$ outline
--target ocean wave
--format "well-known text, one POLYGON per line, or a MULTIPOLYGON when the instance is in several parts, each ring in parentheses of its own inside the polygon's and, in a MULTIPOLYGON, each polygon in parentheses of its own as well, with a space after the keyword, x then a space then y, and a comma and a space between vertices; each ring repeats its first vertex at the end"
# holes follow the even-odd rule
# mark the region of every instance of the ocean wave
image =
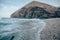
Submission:
POLYGON ((43 21, 44 20, 36 19, 17 19, 13 18, 15 19, 9 18, 7 19, 2 19, 1 18, 0 23, 1 28, 0 26, 0 40, 13 40, 11 39, 16 40, 24 40, 22 39, 27 40, 38 40, 36 39, 40 40, 37 38, 41 38, 39 36, 39 32, 44 28, 45 24, 43 21), (1 26, 1 25, 5 25, 3 26, 1 26))

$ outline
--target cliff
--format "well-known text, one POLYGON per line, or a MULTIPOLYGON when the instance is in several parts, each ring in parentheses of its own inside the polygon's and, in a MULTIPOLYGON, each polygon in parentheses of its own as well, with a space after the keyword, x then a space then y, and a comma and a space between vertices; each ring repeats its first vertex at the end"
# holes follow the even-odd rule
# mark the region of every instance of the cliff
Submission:
POLYGON ((33 1, 29 3, 20 9, 15 12, 10 16, 13 18, 56 18, 56 12, 58 9, 58 8, 47 4, 35 1, 33 1))

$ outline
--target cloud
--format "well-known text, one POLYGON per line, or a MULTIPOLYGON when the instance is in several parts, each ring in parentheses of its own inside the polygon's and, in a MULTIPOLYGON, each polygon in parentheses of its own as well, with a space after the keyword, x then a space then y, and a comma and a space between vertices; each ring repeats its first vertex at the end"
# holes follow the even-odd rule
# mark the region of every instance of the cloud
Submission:
POLYGON ((14 12, 19 9, 27 3, 28 3, 28 0, 0 0, 0 17, 10 17, 10 15, 14 12))
POLYGON ((16 6, 2 6, 1 10, 0 11, 0 17, 10 17, 10 15, 18 9, 20 8, 16 6))
MULTIPOLYGON (((33 0, 0 0, 0 17, 10 17, 11 14, 22 7, 23 6, 30 2, 31 1, 33 0)), ((36 0, 38 1, 49 4, 55 6, 60 6, 60 1, 58 0, 36 0)))
POLYGON ((58 3, 58 0, 40 0, 40 2, 46 3, 52 5, 52 6, 56 6, 56 7, 60 6, 60 0, 58 3))

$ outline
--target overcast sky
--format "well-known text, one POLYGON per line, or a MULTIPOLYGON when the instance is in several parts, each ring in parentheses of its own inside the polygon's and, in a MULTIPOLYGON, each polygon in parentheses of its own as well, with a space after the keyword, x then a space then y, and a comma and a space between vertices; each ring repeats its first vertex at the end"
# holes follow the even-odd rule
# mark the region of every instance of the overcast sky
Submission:
MULTIPOLYGON (((0 18, 3 17, 8 17, 6 18, 10 17, 11 14, 22 7, 23 6, 27 4, 33 0, 0 0, 0 18)), ((49 4, 53 6, 60 7, 60 0, 36 0, 38 1, 49 4)))

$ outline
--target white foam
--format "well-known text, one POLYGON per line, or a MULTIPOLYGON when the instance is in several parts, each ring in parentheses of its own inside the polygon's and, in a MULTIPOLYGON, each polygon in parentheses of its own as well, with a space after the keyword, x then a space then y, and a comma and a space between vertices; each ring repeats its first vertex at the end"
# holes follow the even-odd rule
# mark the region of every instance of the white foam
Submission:
MULTIPOLYGON (((17 19, 15 20, 15 19, 10 19, 9 21, 12 21, 10 23, 13 22, 11 25, 8 25, 0 29, 1 31, 0 32, 2 32, 0 33, 0 39, 6 36, 8 36, 8 35, 13 36, 14 34, 15 38, 13 40, 23 40, 24 39, 24 40, 40 40, 40 36, 39 35, 41 35, 39 34, 44 27, 45 25, 45 23, 41 20, 40 19, 17 19), (14 21, 14 22, 13 21, 14 21)), ((10 40, 10 39, 9 40, 10 40)))

